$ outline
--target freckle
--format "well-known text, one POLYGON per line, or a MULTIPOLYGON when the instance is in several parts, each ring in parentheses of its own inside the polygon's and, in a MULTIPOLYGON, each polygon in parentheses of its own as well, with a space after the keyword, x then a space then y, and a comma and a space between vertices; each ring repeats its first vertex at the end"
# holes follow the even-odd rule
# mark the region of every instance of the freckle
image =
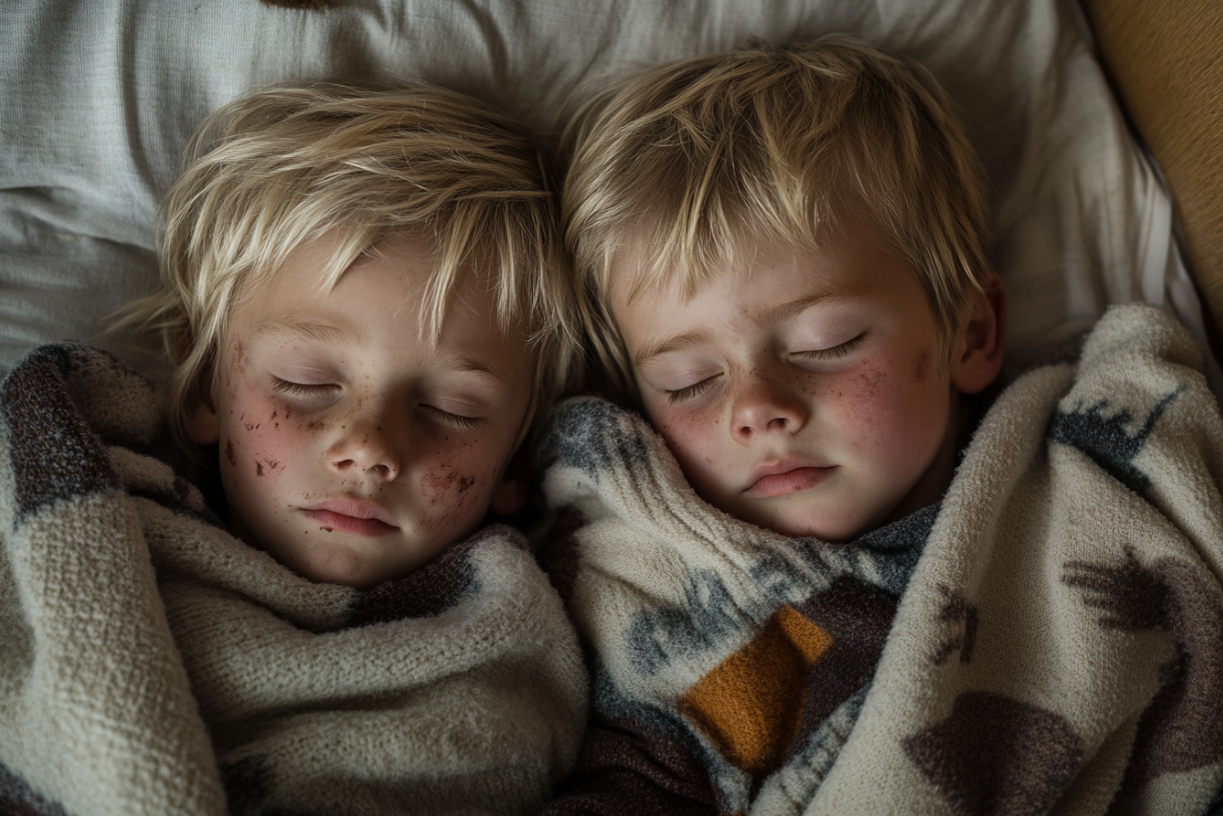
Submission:
POLYGON ((236 467, 236 457, 233 449, 232 440, 227 440, 225 453, 226 457, 230 463, 230 465, 236 467))
POLYGON ((275 420, 278 416, 278 412, 274 409, 269 421, 275 420))
POLYGON ((333 532, 333 528, 321 527, 319 529, 325 532, 329 533, 333 532))
POLYGON ((261 463, 256 462, 256 475, 261 477, 263 474, 263 468, 261 463))

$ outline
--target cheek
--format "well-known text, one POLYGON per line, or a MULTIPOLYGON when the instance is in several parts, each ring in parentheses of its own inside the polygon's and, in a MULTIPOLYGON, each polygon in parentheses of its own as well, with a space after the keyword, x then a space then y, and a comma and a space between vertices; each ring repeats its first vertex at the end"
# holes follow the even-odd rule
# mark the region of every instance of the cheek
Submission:
POLYGON ((306 439, 311 433, 303 433, 296 423, 287 420, 291 415, 291 409, 274 399, 249 399, 232 404, 225 419, 226 437, 223 442, 221 466, 248 484, 253 480, 276 479, 285 472, 290 460, 306 446, 306 439))
POLYGON ((870 451, 881 457, 924 455, 942 439, 947 415, 947 389, 941 387, 932 369, 932 358, 927 350, 922 350, 903 365, 889 366, 871 358, 843 376, 821 383, 816 387, 824 393, 815 395, 815 403, 829 406, 839 430, 846 442, 864 452, 870 451))
POLYGON ((697 410, 676 410, 670 405, 646 406, 646 414, 654 428, 665 441, 688 479, 699 492, 707 492, 720 476, 730 472, 729 464, 722 453, 722 444, 728 436, 722 417, 724 412, 718 400, 697 410))
POLYGON ((435 525, 445 524, 447 520, 456 521, 465 513, 482 511, 489 501, 498 473, 498 465, 504 458, 504 454, 476 441, 469 441, 442 445, 436 449, 422 452, 420 487, 425 506, 432 516, 435 525))

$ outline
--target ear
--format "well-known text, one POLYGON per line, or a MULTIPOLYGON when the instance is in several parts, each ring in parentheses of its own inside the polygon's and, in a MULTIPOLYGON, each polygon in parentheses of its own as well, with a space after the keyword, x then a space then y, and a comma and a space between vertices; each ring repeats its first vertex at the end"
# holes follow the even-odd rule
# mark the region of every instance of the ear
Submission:
POLYGON ((996 273, 990 271, 983 282, 983 291, 973 293, 969 305, 967 319, 957 338, 951 363, 951 383, 960 393, 973 394, 986 388, 996 379, 1001 369, 1005 343, 1006 305, 1006 287, 996 273))
POLYGON ((506 468, 501 480, 494 488, 490 508, 495 515, 510 516, 520 511, 527 501, 529 486, 529 474, 528 459, 522 446, 515 452, 506 468))
POLYGON ((205 446, 219 443, 219 418, 213 397, 209 390, 200 389, 199 398, 194 408, 187 409, 187 415, 184 420, 184 429, 191 440, 198 445, 205 446))

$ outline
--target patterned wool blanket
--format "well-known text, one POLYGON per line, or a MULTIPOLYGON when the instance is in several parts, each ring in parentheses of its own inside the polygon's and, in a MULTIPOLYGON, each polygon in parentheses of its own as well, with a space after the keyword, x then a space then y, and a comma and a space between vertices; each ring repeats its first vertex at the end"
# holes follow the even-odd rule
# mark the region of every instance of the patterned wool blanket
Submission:
POLYGON ((302 580, 212 522, 198 491, 145 452, 162 424, 157 401, 148 384, 102 352, 79 346, 51 346, 35 351, 4 381, 0 399, 0 812, 59 816, 282 813, 523 813, 539 805, 573 762, 585 721, 586 677, 575 637, 559 599, 517 533, 503 526, 484 529, 407 578, 364 591, 302 580))
POLYGON ((941 503, 847 545, 785 538, 718 513, 691 493, 666 445, 640 419, 595 399, 569 402, 554 414, 539 454, 549 503, 559 510, 546 556, 595 659, 593 722, 567 794, 551 804, 551 813, 952 814, 1202 814, 1220 786, 1223 764, 1223 420, 1199 370, 1200 356, 1188 333, 1153 307, 1131 306, 1110 310, 1087 339, 1078 363, 1032 370, 1002 393, 981 422, 941 503))

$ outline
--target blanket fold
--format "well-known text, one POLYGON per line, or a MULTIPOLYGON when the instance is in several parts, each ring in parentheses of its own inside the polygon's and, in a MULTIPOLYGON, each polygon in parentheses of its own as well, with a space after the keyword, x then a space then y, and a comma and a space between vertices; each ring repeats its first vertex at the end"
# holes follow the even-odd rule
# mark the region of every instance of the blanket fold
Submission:
POLYGON ((559 599, 518 533, 503 525, 484 528, 410 576, 366 591, 309 582, 231 536, 208 510, 197 490, 149 453, 162 423, 157 395, 150 385, 102 351, 67 344, 38 349, 13 371, 0 393, 0 811, 38 814, 411 813, 523 813, 537 807, 572 764, 585 722, 586 678, 576 639, 559 599))
POLYGON ((548 501, 558 514, 546 556, 596 661, 593 722, 572 782, 549 813, 954 814, 1202 814, 1219 789, 1223 771, 1223 424, 1189 333, 1154 307, 1132 305, 1111 309, 1087 339, 1078 363, 1030 371, 1001 394, 977 429, 942 502, 846 545, 787 538, 733 519, 705 504, 689 489, 665 444, 641 419, 595 399, 571 400, 550 419, 539 454, 548 501))

